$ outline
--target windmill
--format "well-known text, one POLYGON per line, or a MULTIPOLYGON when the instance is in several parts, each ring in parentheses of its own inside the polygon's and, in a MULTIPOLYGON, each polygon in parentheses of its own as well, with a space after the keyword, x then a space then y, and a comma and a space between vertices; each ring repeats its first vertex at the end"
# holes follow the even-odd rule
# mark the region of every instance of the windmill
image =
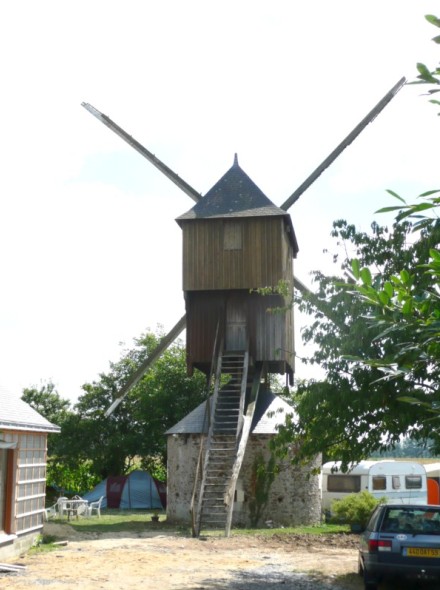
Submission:
POLYGON ((128 392, 179 334, 186 328, 187 368, 189 375, 195 368, 204 372, 214 392, 208 405, 208 433, 204 451, 200 450, 200 476, 196 477, 194 496, 198 499, 197 507, 191 506, 194 533, 199 535, 201 526, 224 527, 228 536, 231 524, 235 486, 249 435, 254 410, 262 381, 270 374, 285 374, 292 383, 294 368, 293 333, 293 311, 288 304, 288 295, 277 290, 279 284, 294 286, 302 292, 307 291, 303 283, 293 275, 293 262, 298 250, 294 229, 288 210, 319 176, 383 109, 407 81, 403 77, 376 105, 279 208, 270 201, 240 167, 236 155, 232 166, 218 182, 202 197, 196 190, 108 117, 86 102, 81 105, 119 136, 162 172, 196 203, 190 210, 177 218, 183 237, 183 285, 186 313, 130 378, 106 412, 108 417, 128 392), (260 291, 269 285, 274 289, 269 293, 260 291), (282 313, 267 313, 268 308, 282 313), (223 386, 225 374, 230 381, 223 386))

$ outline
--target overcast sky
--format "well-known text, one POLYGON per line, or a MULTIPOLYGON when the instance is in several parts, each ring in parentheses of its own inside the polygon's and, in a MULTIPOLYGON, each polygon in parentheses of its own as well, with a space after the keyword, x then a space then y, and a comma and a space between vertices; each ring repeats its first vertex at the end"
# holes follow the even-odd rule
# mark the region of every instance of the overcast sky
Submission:
MULTIPOLYGON (((423 15, 440 13, 438 2, 419 0, 311 0, 307 2, 243 0, 82 1, 3 1, 0 8, 1 93, 0 176, 0 382, 18 395, 26 387, 52 380, 62 396, 76 401, 83 384, 94 380, 121 356, 121 342, 128 346, 147 329, 170 329, 185 312, 181 286, 181 231, 174 219, 194 203, 149 163, 80 106, 84 100, 104 112, 204 195, 229 168, 237 151, 240 166, 275 204, 280 205, 402 76, 415 79, 417 61, 434 68, 439 62, 439 49, 431 40, 437 30, 426 22, 423 15)), ((392 203, 384 190, 391 188, 411 200, 422 191, 438 187, 438 148, 439 120, 434 106, 421 96, 422 88, 405 86, 379 116, 290 209, 300 249, 295 268, 296 275, 307 284, 310 270, 329 267, 322 250, 328 246, 332 220, 342 217, 367 230, 378 208, 392 203)), ((307 376, 299 365, 297 377, 307 376)))

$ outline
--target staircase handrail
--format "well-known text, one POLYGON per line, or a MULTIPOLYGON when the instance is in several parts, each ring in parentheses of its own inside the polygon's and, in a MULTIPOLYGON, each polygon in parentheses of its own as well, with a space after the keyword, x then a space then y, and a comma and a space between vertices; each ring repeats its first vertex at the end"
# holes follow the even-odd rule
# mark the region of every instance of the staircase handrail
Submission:
POLYGON ((246 396, 248 376, 249 364, 249 341, 244 354, 242 377, 240 392, 239 421, 238 419, 236 437, 238 441, 242 429, 243 423, 243 417, 244 413, 246 396))
POLYGON ((208 379, 208 394, 205 407, 205 413, 203 425, 203 433, 206 426, 208 431, 211 423, 211 398, 210 394, 212 382, 217 370, 218 359, 218 355, 219 351, 223 349, 223 340, 224 338, 223 329, 221 334, 220 331, 222 325, 223 327, 223 322, 222 318, 219 318, 217 323, 214 343, 212 356, 209 376, 208 379))
POLYGON ((203 440, 203 435, 205 431, 205 427, 209 431, 211 420, 211 410, 210 395, 213 376, 214 374, 214 367, 217 367, 216 362, 219 350, 221 350, 223 345, 223 334, 219 338, 220 328, 223 324, 222 318, 219 318, 216 329, 210 372, 207 381, 207 397, 205 406, 205 410, 200 441, 199 453, 197 462, 193 488, 190 505, 190 509, 192 532, 192 537, 197 537, 198 535, 197 529, 199 528, 195 520, 195 514, 194 509, 196 493, 197 493, 201 467, 203 460, 204 447, 203 440))
POLYGON ((224 497, 224 501, 227 512, 225 531, 225 536, 229 537, 231 528, 233 509, 233 501, 235 493, 236 485, 242 464, 250 432, 255 409, 261 382, 261 378, 267 367, 267 363, 263 363, 255 369, 249 402, 247 406, 246 413, 243 417, 241 436, 238 442, 236 455, 232 471, 228 489, 225 493, 224 497))
POLYGON ((221 376, 222 357, 223 339, 221 339, 222 345, 219 349, 216 365, 215 378, 214 393, 212 397, 212 402, 209 414, 209 428, 206 443, 206 451, 204 454, 204 465, 202 479, 198 501, 197 515, 196 520, 196 537, 200 536, 201 520, 201 516, 204 490, 205 486, 206 468, 209 458, 209 452, 213 434, 214 414, 217 401, 221 376))

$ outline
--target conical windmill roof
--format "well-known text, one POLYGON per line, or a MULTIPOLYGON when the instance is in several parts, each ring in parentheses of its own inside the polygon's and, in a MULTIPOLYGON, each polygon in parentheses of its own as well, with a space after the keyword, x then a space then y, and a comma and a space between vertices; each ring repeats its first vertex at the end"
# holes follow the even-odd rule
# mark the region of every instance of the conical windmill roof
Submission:
POLYGON ((220 218, 232 218, 276 216, 283 217, 288 227, 289 236, 295 255, 298 250, 297 244, 290 216, 286 211, 276 206, 261 190, 241 168, 238 163, 237 154, 235 156, 233 165, 223 176, 191 209, 176 219, 180 226, 182 221, 199 219, 220 218))

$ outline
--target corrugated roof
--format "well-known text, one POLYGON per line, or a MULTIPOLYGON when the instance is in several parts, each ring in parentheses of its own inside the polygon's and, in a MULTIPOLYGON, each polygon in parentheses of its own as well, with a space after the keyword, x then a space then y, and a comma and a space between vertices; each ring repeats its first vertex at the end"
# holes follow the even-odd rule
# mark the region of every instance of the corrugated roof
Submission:
POLYGON ((223 218, 262 217, 273 216, 283 217, 289 228, 289 236, 296 256, 298 249, 290 215, 284 210, 276 206, 261 190, 239 166, 237 157, 235 154, 234 164, 214 186, 188 211, 180 216, 176 220, 180 225, 182 221, 198 219, 223 218))
MULTIPOLYGON (((276 434, 278 431, 277 426, 284 423, 286 414, 294 415, 294 411, 292 407, 279 397, 274 394, 269 390, 260 391, 251 429, 251 434, 276 434)), ((206 406, 205 401, 196 408, 175 425, 168 430, 165 434, 169 435, 176 434, 199 434, 203 432, 207 432, 205 412, 206 406)))
POLYGON ((12 393, 0 385, 0 429, 7 430, 21 430, 41 432, 60 432, 60 428, 56 425, 52 424, 18 396, 12 393))

